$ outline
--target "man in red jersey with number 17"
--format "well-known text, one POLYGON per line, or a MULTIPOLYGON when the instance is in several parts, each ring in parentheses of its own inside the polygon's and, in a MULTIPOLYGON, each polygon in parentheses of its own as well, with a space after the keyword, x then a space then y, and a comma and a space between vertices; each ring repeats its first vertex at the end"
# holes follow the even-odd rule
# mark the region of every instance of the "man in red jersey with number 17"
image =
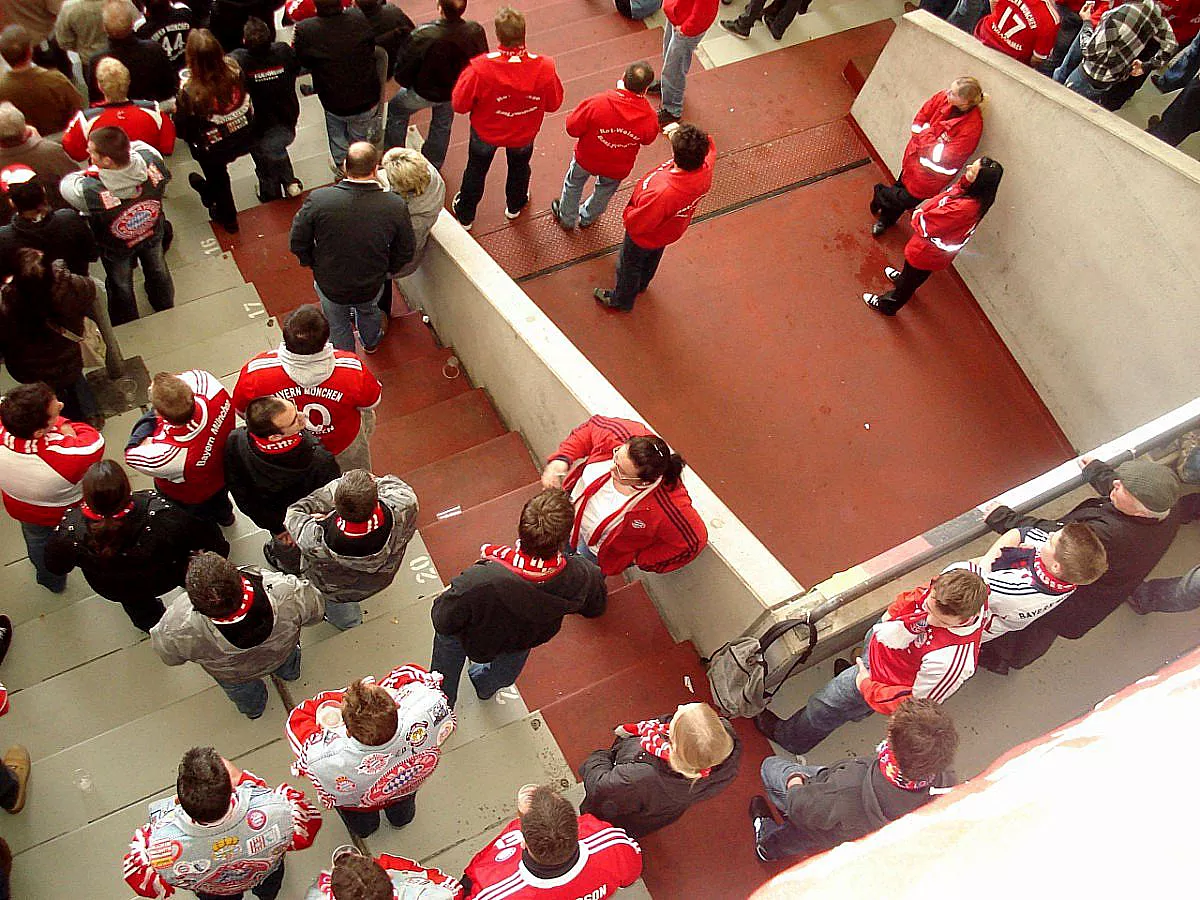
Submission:
POLYGON ((1035 68, 1050 55, 1054 48, 1061 17, 1054 3, 1049 0, 995 0, 991 12, 979 21, 974 31, 975 36, 983 43, 1035 68))

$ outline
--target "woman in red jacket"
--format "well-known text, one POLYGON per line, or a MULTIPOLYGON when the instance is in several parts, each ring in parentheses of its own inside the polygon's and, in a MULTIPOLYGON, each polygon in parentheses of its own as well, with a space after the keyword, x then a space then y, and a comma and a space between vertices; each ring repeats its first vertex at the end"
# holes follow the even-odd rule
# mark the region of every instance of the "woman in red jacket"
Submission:
POLYGON ((707 531, 680 479, 685 460, 639 422, 595 415, 570 433, 547 463, 541 481, 548 488, 561 487, 569 493, 576 511, 570 544, 572 550, 596 560, 605 575, 613 575, 632 565, 661 574, 682 567, 696 557, 707 543, 707 531))
POLYGON ((971 76, 962 76, 953 81, 948 90, 937 93, 922 106, 911 126, 912 133, 903 155, 900 178, 892 187, 876 183, 870 209, 877 219, 872 228, 873 235, 880 236, 899 219, 903 212, 915 208, 920 201, 934 196, 947 187, 977 148, 983 128, 981 105, 985 97, 978 80, 971 76))
POLYGON ((905 262, 902 271, 885 266, 885 274, 893 283, 893 288, 884 294, 863 293, 862 299, 871 308, 885 315, 894 315, 933 272, 948 268, 993 204, 1003 173, 1002 165, 988 157, 981 157, 965 168, 961 178, 945 191, 921 203, 912 215, 913 234, 904 248, 905 262))

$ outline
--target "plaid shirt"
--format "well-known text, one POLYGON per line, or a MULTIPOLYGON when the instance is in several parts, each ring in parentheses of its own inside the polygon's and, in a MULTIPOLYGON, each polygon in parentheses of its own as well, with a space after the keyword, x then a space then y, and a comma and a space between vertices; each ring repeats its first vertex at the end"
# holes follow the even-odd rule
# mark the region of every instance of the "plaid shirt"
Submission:
POLYGON ((1137 0, 1116 7, 1103 16, 1096 27, 1085 21, 1080 37, 1084 73, 1092 80, 1104 85, 1111 85, 1130 78, 1133 61, 1140 59, 1151 41, 1157 41, 1158 49, 1152 58, 1142 60, 1148 69, 1163 65, 1176 53, 1177 45, 1172 29, 1154 0, 1137 0))

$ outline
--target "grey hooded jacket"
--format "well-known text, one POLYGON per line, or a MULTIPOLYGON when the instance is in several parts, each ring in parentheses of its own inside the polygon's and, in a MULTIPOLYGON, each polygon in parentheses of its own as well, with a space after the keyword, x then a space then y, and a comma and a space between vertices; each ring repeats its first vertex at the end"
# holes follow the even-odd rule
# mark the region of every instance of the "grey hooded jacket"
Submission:
MULTIPOLYGON (((295 576, 264 570, 260 574, 274 614, 274 626, 268 638, 259 645, 246 649, 235 647, 218 630, 211 620, 195 610, 185 593, 174 600, 159 623, 151 631, 151 644, 166 665, 180 665, 189 661, 196 662, 218 681, 236 684, 247 682, 272 672, 285 662, 298 643, 301 627, 321 621, 324 615, 324 600, 308 581, 295 576)), ((253 567, 245 567, 243 571, 259 572, 253 567)))
POLYGON ((335 512, 334 496, 341 479, 336 479, 293 504, 287 510, 285 524, 300 550, 303 558, 304 576, 331 602, 355 602, 374 595, 390 585, 402 563, 406 548, 414 533, 419 506, 416 494, 410 486, 394 475, 376 477, 379 502, 390 511, 393 521, 392 530, 384 546, 374 554, 363 557, 344 556, 330 550, 326 542, 323 521, 335 512))

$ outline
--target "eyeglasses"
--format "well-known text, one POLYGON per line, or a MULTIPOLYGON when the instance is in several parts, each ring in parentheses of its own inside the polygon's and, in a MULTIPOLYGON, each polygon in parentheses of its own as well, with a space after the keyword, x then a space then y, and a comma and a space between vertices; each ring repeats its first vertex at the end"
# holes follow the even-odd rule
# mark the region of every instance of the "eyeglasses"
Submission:
POLYGON ((613 470, 614 478, 622 484, 630 486, 638 485, 643 483, 643 479, 639 475, 631 476, 627 475, 620 467, 620 463, 618 459, 618 454, 621 449, 621 445, 613 450, 613 470))

